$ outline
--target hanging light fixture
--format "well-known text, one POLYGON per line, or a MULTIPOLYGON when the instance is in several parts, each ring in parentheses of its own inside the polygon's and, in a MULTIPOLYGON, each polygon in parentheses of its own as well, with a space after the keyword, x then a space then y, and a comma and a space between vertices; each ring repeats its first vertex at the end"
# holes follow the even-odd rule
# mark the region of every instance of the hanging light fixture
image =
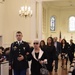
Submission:
POLYGON ((32 11, 30 6, 22 6, 19 11, 19 16, 25 17, 29 16, 30 18, 32 15, 32 11))

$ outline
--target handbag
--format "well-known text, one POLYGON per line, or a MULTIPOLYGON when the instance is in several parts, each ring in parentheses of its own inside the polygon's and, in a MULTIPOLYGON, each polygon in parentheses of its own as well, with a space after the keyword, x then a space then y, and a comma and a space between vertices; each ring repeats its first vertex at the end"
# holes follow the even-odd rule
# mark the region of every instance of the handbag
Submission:
POLYGON ((49 73, 45 64, 42 64, 42 68, 40 70, 40 74, 43 75, 49 75, 49 73))

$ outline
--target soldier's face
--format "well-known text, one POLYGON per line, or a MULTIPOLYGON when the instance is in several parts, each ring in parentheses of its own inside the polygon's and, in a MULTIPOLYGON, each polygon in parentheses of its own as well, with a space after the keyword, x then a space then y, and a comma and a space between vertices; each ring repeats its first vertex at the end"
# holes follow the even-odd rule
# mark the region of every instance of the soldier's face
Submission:
POLYGON ((21 41, 23 36, 21 33, 17 33, 16 35, 16 39, 19 41, 21 41))

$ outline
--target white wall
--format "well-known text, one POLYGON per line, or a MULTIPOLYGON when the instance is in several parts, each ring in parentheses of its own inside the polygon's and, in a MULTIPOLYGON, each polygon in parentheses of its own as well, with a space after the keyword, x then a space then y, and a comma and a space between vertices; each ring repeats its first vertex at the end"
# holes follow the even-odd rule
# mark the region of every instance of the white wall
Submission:
MULTIPOLYGON (((36 11, 36 0, 26 0, 28 2, 25 2, 25 0, 5 0, 6 1, 2 4, 0 4, 0 35, 4 36, 3 37, 3 46, 10 46, 11 43, 15 40, 16 40, 15 37, 16 30, 17 31, 19 30, 23 32, 23 37, 24 35, 23 39, 29 42, 33 41, 37 36, 36 34, 39 32, 35 32, 40 29, 36 28, 38 24, 35 23, 37 23, 36 18, 37 20, 36 11), (26 5, 26 4, 31 6, 31 7, 33 11, 33 16, 31 18, 27 17, 28 18, 20 17, 19 14, 20 13, 18 13, 21 6, 26 5)), ((71 34, 73 34, 73 39, 75 39, 75 35, 73 31, 73 33, 70 33, 68 30, 68 17, 71 15, 75 15, 75 10, 71 8, 60 8, 62 9, 54 7, 49 7, 51 8, 45 8, 44 11, 43 18, 44 20, 42 21, 46 22, 42 24, 46 25, 42 27, 46 29, 43 29, 42 33, 43 39, 45 39, 46 40, 48 36, 52 35, 53 37, 55 36, 59 37, 59 33, 61 30, 62 36, 63 39, 65 37, 69 42, 70 37, 71 39, 71 34), (50 17, 53 15, 57 16, 56 17, 56 30, 55 32, 51 32, 50 29, 50 17)))
POLYGON ((0 36, 2 36, 2 31, 3 27, 2 29, 3 24, 4 14, 4 3, 0 3, 0 36))
POLYGON ((46 18, 47 24, 46 23, 47 27, 47 34, 49 35, 46 35, 46 38, 51 35, 54 37, 57 36, 58 38, 61 30, 62 38, 65 38, 68 42, 71 38, 71 34, 73 37, 74 43, 75 41, 75 33, 74 35, 75 32, 69 32, 68 26, 69 24, 68 25, 68 20, 71 15, 74 15, 75 17, 75 8, 62 8, 52 7, 48 7, 50 8, 46 8, 47 12, 46 16, 47 14, 47 20, 46 18), (56 31, 52 32, 50 30, 50 18, 51 16, 55 16, 56 18, 56 31))
POLYGON ((19 31, 17 30, 22 31, 23 35, 23 40, 25 40, 29 42, 31 42, 36 36, 35 37, 36 33, 35 35, 36 31, 35 33, 36 21, 36 9, 35 11, 36 7, 35 4, 36 4, 35 0, 30 1, 32 0, 27 0, 27 2, 24 1, 26 0, 7 0, 3 3, 5 4, 3 5, 0 4, 0 33, 3 37, 3 46, 6 46, 4 47, 9 46, 10 46, 11 43, 16 40, 15 37, 15 36, 16 31, 19 31), (28 5, 31 6, 31 7, 33 11, 33 15, 30 19, 30 17, 24 18, 26 17, 20 17, 19 14, 20 7, 24 5, 28 5))

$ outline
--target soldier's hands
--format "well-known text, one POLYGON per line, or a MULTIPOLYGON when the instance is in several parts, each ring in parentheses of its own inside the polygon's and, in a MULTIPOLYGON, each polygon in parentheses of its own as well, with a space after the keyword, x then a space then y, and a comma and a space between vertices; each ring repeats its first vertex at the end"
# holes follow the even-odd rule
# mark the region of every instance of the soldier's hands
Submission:
POLYGON ((27 52, 26 55, 29 55, 29 52, 27 52))
POLYGON ((12 69, 10 65, 9 68, 10 71, 12 69))
POLYGON ((17 57, 18 61, 20 61, 24 60, 24 56, 23 55, 19 55, 18 59, 17 57))

